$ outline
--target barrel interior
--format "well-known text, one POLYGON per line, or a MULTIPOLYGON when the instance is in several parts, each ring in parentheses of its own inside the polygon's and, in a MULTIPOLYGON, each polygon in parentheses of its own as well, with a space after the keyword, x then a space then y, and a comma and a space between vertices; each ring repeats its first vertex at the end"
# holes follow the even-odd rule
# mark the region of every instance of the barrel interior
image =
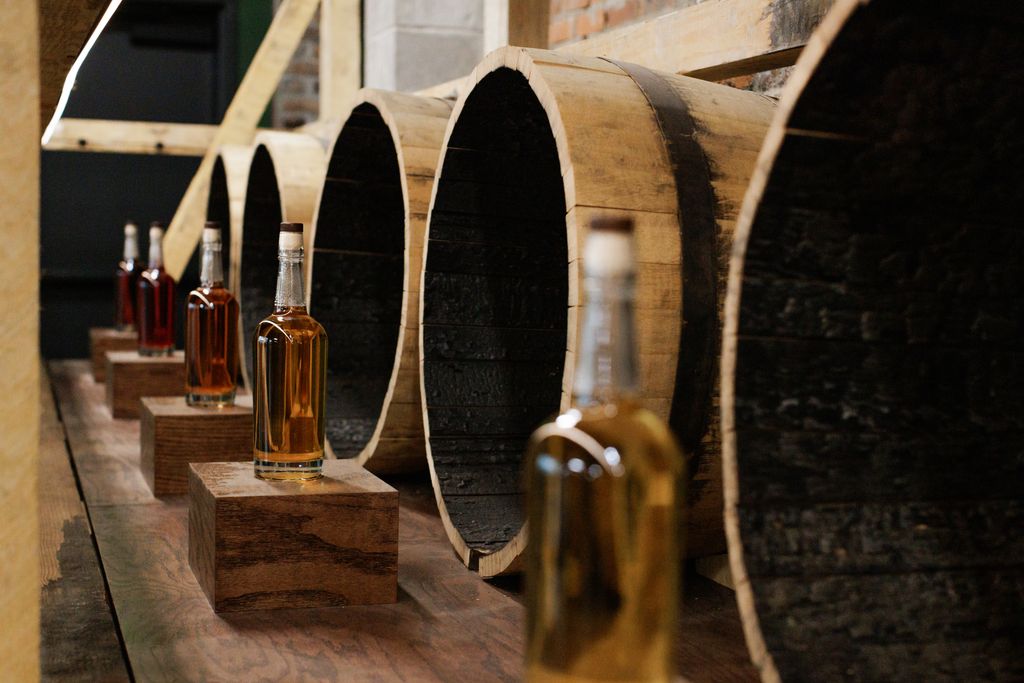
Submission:
POLYGON ((944 4, 918 1, 872 2, 854 10, 798 99, 752 224, 742 275, 734 388, 739 531, 760 630, 783 680, 1018 680, 1024 677, 1024 534, 1024 225, 1021 221, 1024 89, 1024 11, 1018 3, 944 4))
POLYGON ((337 457, 356 457, 372 436, 386 396, 395 361, 402 318, 406 211, 402 185, 402 171, 392 135, 379 110, 369 102, 358 106, 343 126, 330 159, 320 203, 315 236, 311 300, 314 314, 329 334, 326 432, 337 457))
POLYGON ((474 87, 450 134, 431 211, 423 287, 422 335, 423 381, 432 462, 449 517, 469 547, 486 554, 503 546, 522 528, 520 474, 522 456, 530 431, 559 409, 566 344, 568 285, 568 262, 563 185, 555 141, 544 111, 522 74, 503 68, 489 74, 474 87))
POLYGON ((283 213, 274 164, 266 146, 260 144, 254 153, 248 176, 243 215, 243 231, 240 281, 243 343, 246 367, 252 372, 252 346, 250 336, 258 323, 273 311, 278 267, 277 256, 278 236, 283 213))
POLYGON ((228 191, 227 177, 223 157, 217 156, 211 176, 206 215, 207 221, 215 221, 221 224, 222 254, 224 269, 225 283, 230 282, 230 253, 231 231, 230 198, 228 191))

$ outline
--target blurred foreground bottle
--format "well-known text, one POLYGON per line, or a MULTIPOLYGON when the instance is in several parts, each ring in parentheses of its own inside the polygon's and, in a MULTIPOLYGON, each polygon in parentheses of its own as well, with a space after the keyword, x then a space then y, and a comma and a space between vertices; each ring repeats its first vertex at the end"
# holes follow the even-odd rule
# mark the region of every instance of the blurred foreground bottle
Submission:
POLYGON ((221 233, 220 223, 207 222, 202 233, 200 286, 189 293, 186 309, 185 361, 186 365, 186 400, 189 405, 210 407, 232 405, 235 399, 239 360, 238 347, 238 330, 239 306, 235 298, 224 286, 221 233))
POLYGON ((128 220, 124 227, 124 236, 123 257, 117 267, 115 283, 115 327, 119 330, 135 330, 135 301, 137 284, 141 270, 139 259, 137 227, 134 221, 128 220))
POLYGON ((526 569, 527 611, 526 679, 531 683, 580 681, 667 682, 674 677, 673 653, 679 589, 678 512, 683 456, 666 423, 638 404, 635 351, 633 345, 634 264, 631 220, 605 217, 592 222, 583 257, 585 303, 571 407, 532 435, 526 459, 527 513, 529 532, 526 569))
POLYGON ((173 355, 175 341, 174 318, 174 308, 175 280, 164 270, 162 253, 163 223, 152 222, 149 231, 149 261, 147 269, 142 272, 138 280, 136 307, 139 348, 139 354, 146 356, 173 355))
POLYGON ((253 338, 254 463, 256 476, 265 479, 309 479, 321 476, 325 436, 324 410, 326 387, 327 336, 322 326, 307 313, 303 289, 303 227, 301 223, 282 223, 279 238, 279 269, 274 312, 257 325, 253 338))

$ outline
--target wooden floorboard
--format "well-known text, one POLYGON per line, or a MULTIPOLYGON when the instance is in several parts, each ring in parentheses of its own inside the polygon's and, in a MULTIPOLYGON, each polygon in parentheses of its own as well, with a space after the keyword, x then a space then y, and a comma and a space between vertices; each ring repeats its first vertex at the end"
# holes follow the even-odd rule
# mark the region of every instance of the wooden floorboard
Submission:
MULTIPOLYGON (((399 569, 399 602, 393 605, 239 613, 217 616, 211 609, 187 564, 187 513, 185 497, 153 499, 138 470, 138 423, 111 419, 103 401, 103 386, 92 381, 86 362, 64 361, 50 364, 52 375, 131 665, 137 680, 203 680, 514 681, 522 679, 523 615, 521 588, 515 580, 488 584, 455 559, 434 506, 429 485, 421 479, 393 479, 401 493, 399 569)), ((732 593, 698 577, 689 582, 679 645, 680 671, 693 681, 756 681, 756 675, 748 662, 732 593)))
POLYGON ((65 441, 65 433, 56 411, 49 380, 43 373, 40 390, 41 402, 39 492, 41 595, 40 616, 40 672, 42 680, 51 682, 88 680, 125 681, 129 678, 92 536, 92 529, 77 487, 65 441))

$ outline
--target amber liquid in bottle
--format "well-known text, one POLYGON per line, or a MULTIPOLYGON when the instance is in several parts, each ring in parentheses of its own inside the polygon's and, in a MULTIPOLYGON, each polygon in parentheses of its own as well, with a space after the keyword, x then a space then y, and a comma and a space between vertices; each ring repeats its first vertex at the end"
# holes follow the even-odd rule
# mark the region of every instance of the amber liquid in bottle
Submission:
POLYGON ((266 479, 307 479, 321 476, 325 436, 324 408, 326 395, 327 336, 322 326, 307 313, 304 301, 302 278, 302 225, 284 223, 282 227, 279 256, 280 262, 274 312, 258 324, 253 337, 254 464, 256 476, 266 479))
POLYGON ((115 276, 115 328, 123 331, 135 329, 135 300, 137 285, 141 270, 138 251, 137 225, 130 221, 124 226, 124 241, 123 258, 118 264, 115 276))
POLYGON ((585 256, 587 300, 571 408, 533 433, 526 458, 528 541, 527 556, 527 634, 526 679, 531 682, 603 681, 667 682, 674 678, 673 651, 679 594, 678 530, 678 488, 685 461, 666 423, 640 405, 635 397, 635 364, 632 342, 632 298, 633 278, 628 223, 619 226, 625 233, 594 227, 585 256), (625 261, 621 253, 605 259, 609 249, 626 249, 625 261))
POLYGON ((208 407, 232 405, 235 399, 239 360, 238 337, 239 306, 233 295, 224 287, 220 229, 219 224, 208 223, 203 233, 200 286, 189 293, 186 309, 185 361, 186 365, 186 402, 190 405, 208 407))
POLYGON ((163 269, 162 248, 163 228, 158 224, 153 224, 150 229, 149 267, 140 274, 137 287, 137 317, 139 353, 145 356, 155 356, 172 355, 174 350, 174 308, 175 280, 163 269))

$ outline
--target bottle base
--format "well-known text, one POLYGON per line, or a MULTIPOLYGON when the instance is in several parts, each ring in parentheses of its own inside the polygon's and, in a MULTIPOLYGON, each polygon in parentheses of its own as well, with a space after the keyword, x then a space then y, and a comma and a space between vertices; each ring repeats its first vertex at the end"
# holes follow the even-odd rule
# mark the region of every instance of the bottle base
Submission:
POLYGON ((148 357, 162 357, 173 356, 174 352, 174 346, 166 347, 142 347, 140 346, 138 351, 141 356, 148 357))
POLYGON ((187 392, 185 395, 187 405, 195 407, 212 408, 228 407, 234 405, 236 393, 234 390, 229 392, 221 393, 187 392))
POLYGON ((286 462, 278 462, 258 459, 254 459, 254 471, 257 478, 268 480, 308 480, 322 477, 322 470, 323 458, 318 458, 313 460, 286 462))

